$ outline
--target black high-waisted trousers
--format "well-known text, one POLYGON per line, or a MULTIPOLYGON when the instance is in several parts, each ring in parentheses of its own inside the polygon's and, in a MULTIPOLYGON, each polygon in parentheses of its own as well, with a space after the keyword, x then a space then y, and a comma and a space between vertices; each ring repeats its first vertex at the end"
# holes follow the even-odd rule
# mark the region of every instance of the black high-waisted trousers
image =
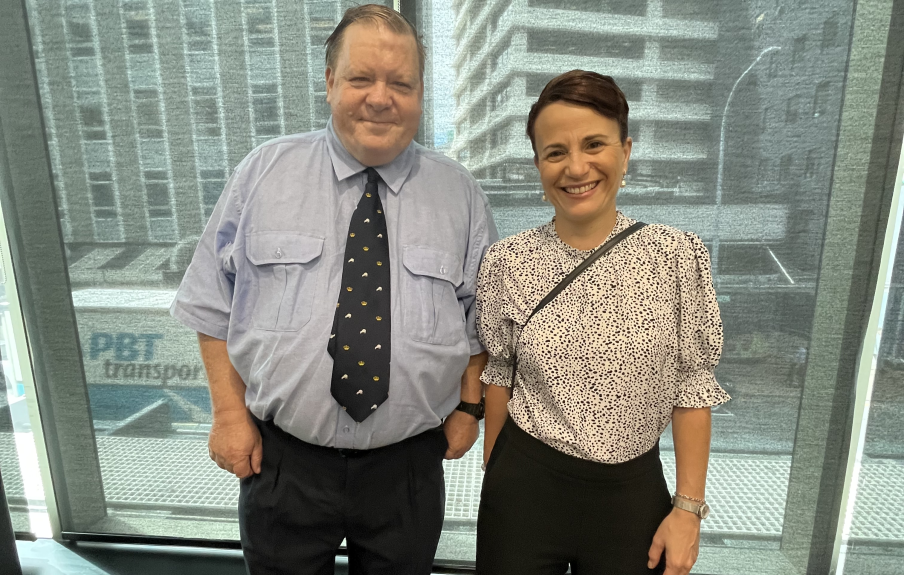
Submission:
POLYGON ((488 463, 482 491, 477 530, 477 573, 481 575, 562 575, 570 565, 573 575, 627 575, 661 573, 664 569, 664 559, 656 569, 647 569, 648 551, 659 524, 671 511, 670 495, 663 475, 658 446, 633 460, 618 464, 604 464, 580 459, 556 450, 528 434, 509 419, 499 435, 488 463))

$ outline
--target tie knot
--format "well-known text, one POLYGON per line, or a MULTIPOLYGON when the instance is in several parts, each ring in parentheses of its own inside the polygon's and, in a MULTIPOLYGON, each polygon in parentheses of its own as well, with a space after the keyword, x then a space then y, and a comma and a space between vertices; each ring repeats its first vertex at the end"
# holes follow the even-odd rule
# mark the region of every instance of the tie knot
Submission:
POLYGON ((365 171, 367 175, 367 183, 376 183, 380 181, 380 177, 376 170, 372 167, 368 167, 365 171))

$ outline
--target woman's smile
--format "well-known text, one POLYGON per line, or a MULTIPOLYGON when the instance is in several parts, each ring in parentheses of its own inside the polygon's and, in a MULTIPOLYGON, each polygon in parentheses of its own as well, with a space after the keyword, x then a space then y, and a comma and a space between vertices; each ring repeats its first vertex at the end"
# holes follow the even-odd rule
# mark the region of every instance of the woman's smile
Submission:
POLYGON ((571 185, 560 187, 564 192, 572 196, 578 197, 576 196, 584 197, 596 188, 600 182, 600 180, 582 184, 571 185))

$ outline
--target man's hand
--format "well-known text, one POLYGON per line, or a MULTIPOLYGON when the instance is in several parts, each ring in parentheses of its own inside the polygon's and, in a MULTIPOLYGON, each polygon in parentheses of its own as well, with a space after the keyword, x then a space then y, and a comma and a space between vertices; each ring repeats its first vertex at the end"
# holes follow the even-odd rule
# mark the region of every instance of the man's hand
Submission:
POLYGON ((478 420, 473 416, 458 410, 454 410, 446 419, 443 427, 449 446, 445 455, 445 459, 458 459, 465 455, 477 440, 479 433, 479 429, 478 420))
POLYGON ((666 555, 666 567, 664 575, 687 575, 695 563, 699 552, 700 532, 700 518, 689 512, 675 508, 661 523, 654 537, 648 553, 648 568, 653 569, 659 564, 664 550, 666 555))
POLYGON ((212 460, 221 468, 235 475, 241 479, 260 473, 263 454, 261 436, 247 409, 225 412, 215 414, 209 437, 209 454, 212 460))

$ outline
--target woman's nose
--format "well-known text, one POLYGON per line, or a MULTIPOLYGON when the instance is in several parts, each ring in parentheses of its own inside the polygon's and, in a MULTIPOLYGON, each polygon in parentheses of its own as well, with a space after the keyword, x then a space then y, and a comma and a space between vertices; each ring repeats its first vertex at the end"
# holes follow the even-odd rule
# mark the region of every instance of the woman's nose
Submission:
POLYGON ((569 156, 565 167, 565 171, 567 175, 573 178, 579 178, 587 174, 589 170, 589 164, 582 153, 569 154, 569 156))

